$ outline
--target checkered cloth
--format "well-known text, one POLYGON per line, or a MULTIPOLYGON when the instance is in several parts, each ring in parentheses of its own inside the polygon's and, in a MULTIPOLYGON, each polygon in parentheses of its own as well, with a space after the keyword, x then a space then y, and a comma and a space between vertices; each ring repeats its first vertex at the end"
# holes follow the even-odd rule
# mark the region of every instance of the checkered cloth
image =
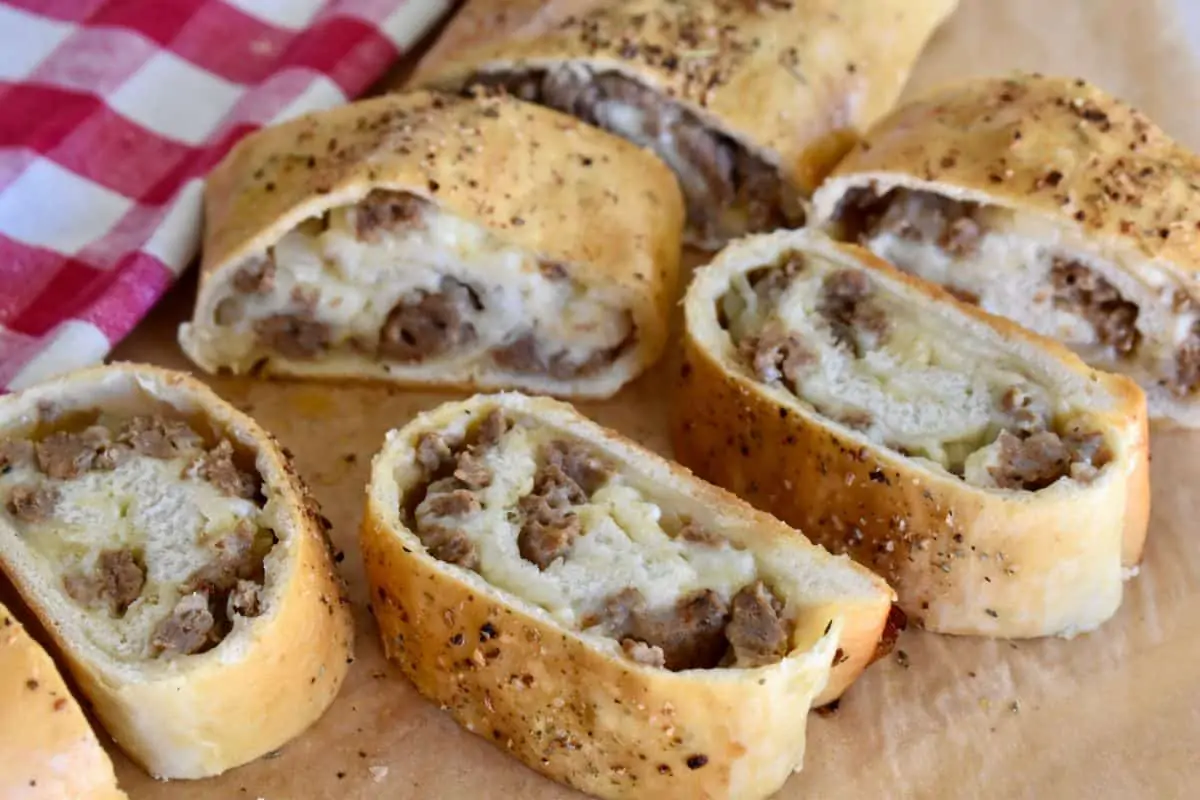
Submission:
POLYGON ((237 139, 259 126, 346 101, 361 92, 448 10, 453 0, 0 0, 0 391, 18 389, 67 370, 98 362, 132 329, 196 255, 200 240, 202 179, 237 139))

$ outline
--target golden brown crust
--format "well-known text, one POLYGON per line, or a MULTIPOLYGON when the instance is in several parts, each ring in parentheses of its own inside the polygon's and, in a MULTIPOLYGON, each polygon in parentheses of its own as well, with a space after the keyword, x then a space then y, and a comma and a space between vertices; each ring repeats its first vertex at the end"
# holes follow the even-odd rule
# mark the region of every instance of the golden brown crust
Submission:
MULTIPOLYGON (((492 71, 521 65, 542 66, 573 62, 621 72, 682 103, 715 128, 732 137, 783 170, 785 176, 807 195, 857 138, 857 133, 886 112, 895 102, 920 51, 934 31, 956 8, 957 0, 879 0, 867 3, 832 0, 620 0, 616 2, 564 0, 537 7, 530 3, 505 3, 484 13, 505 27, 503 37, 493 27, 491 42, 433 61, 414 77, 418 84, 455 87, 477 70, 492 71)), ((460 39, 473 43, 484 26, 475 26, 460 39)))
POLYGON ((802 753, 806 711, 825 680, 823 675, 839 646, 849 657, 823 692, 821 703, 834 699, 870 660, 890 606, 891 592, 878 578, 807 543, 788 527, 615 434, 589 422, 559 402, 506 393, 447 404, 393 433, 374 464, 362 534, 364 564, 385 651, 426 696, 439 703, 469 730, 492 741, 543 774, 599 796, 691 798, 709 796, 764 797, 782 784, 802 753), (755 551, 761 563, 779 559, 785 552, 816 574, 828 569, 848 578, 855 592, 785 596, 789 603, 801 603, 791 654, 777 665, 751 670, 698 670, 676 672, 644 667, 620 655, 614 643, 567 631, 542 610, 491 586, 477 574, 434 560, 399 518, 402 487, 418 479, 412 449, 419 432, 482 416, 495 407, 585 439, 624 469, 632 463, 666 493, 682 489, 723 521, 730 538, 755 551))
POLYGON ((814 232, 801 231, 754 237, 728 249, 696 278, 685 302, 687 325, 671 430, 675 456, 695 472, 802 530, 834 552, 845 552, 881 574, 898 589, 901 605, 915 624, 939 632, 1013 637, 1070 634, 1093 628, 1112 615, 1120 601, 1122 569, 1140 562, 1149 514, 1148 437, 1144 395, 1130 379, 1092 371, 1064 347, 958 301, 940 288, 901 273, 858 247, 836 244, 814 232), (1087 411, 1088 426, 1108 433, 1116 444, 1113 463, 1090 485, 1028 493, 978 489, 947 473, 935 472, 822 416, 784 390, 767 389, 715 346, 717 322, 713 303, 733 272, 768 264, 788 249, 817 255, 873 272, 873 278, 952 310, 1010 342, 1031 345, 1062 369, 1096 382, 1111 399, 1111 408, 1087 411))
MULTIPOLYGON (((206 224, 201 283, 193 327, 213 327, 217 292, 230 282, 245 259, 269 247, 300 222, 336 206, 357 203, 375 189, 409 192, 431 201, 450 214, 483 226, 501 241, 565 266, 567 272, 587 286, 596 287, 631 311, 638 333, 634 348, 635 372, 645 368, 660 356, 677 284, 684 203, 672 173, 653 156, 622 140, 553 111, 508 98, 470 99, 419 92, 372 99, 308 115, 244 138, 209 177, 206 193, 206 224)), ((330 367, 273 358, 270 371, 281 374, 401 380, 369 359, 355 357, 330 367)), ((221 367, 184 326, 180 336, 190 356, 209 371, 221 367)), ((620 384, 595 388, 590 394, 610 395, 620 384)))
POLYGON ((0 523, 0 566, 50 635, 81 690, 116 743, 151 774, 161 778, 198 778, 214 775, 254 759, 277 748, 306 729, 332 702, 346 673, 353 642, 353 626, 344 585, 335 568, 327 534, 315 502, 275 440, 251 418, 233 408, 205 386, 184 374, 147 366, 119 364, 80 371, 0 400, 0 431, 18 429, 37 417, 44 403, 60 409, 91 408, 110 402, 147 402, 148 398, 206 418, 241 445, 255 452, 268 502, 277 507, 276 534, 280 540, 268 557, 262 616, 241 621, 215 649, 167 663, 148 662, 128 664, 110 659, 91 643, 73 618, 54 611, 66 607, 57 588, 44 585, 11 527, 0 523))
POLYGON ((827 220, 848 187, 867 184, 874 176, 903 184, 914 181, 980 193, 988 202, 1047 217, 1090 238, 1105 239, 1172 266, 1189 279, 1200 267, 1200 159, 1176 142, 1144 115, 1084 80, 1017 74, 1009 78, 975 79, 938 90, 898 109, 879 122, 862 142, 840 163, 816 200, 816 217, 827 220))
POLYGON ((126 800, 126 795, 118 788, 112 764, 50 657, 4 606, 0 604, 0 797, 33 800, 61 800, 66 797, 81 800, 126 800))

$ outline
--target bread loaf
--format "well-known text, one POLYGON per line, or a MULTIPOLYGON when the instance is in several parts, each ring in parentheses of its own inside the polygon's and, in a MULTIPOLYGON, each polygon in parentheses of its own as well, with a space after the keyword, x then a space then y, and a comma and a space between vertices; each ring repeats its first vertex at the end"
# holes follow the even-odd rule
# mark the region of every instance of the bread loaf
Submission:
POLYGON ((554 401, 504 393, 444 405, 392 433, 374 462, 362 537, 367 577, 385 651, 425 695, 449 711, 458 722, 544 774, 601 797, 766 797, 802 764, 806 713, 813 703, 834 700, 898 632, 886 629, 893 594, 883 581, 847 559, 832 557, 797 532, 554 401))
POLYGON ((932 631, 1008 637, 1068 635, 1093 629, 1112 616, 1121 601, 1124 572, 1140 562, 1147 524, 1149 499, 1145 396, 1132 380, 1091 370, 1065 348, 955 300, 942 290, 897 271, 859 248, 836 244, 813 230, 749 237, 730 246, 697 274, 685 302, 686 331, 679 394, 672 404, 672 442, 680 462, 791 524, 835 552, 848 553, 892 582, 910 619, 932 631))
POLYGON ((188 376, 150 367, 117 365, 78 372, 0 399, 0 567, 43 624, 81 690, 116 743, 156 778, 198 778, 217 774, 276 749, 308 727, 332 702, 345 675, 352 645, 352 621, 317 508, 275 441, 257 424, 188 376))

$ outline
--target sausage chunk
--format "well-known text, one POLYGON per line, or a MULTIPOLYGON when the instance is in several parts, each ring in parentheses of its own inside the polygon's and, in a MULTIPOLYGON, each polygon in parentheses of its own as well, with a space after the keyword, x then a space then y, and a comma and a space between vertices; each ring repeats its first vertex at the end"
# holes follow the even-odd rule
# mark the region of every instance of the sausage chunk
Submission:
POLYGON ((78 477, 92 468, 101 449, 109 443, 110 437, 108 430, 98 426, 89 428, 81 433, 75 433, 60 431, 52 433, 36 444, 36 454, 39 467, 49 477, 60 480, 68 480, 78 477))
POLYGON ((448 462, 453 456, 452 450, 445 440, 438 434, 434 432, 427 432, 419 435, 416 446, 416 454, 417 460, 427 474, 432 475, 440 471, 444 463, 448 462))
POLYGON ((32 523, 40 522, 50 518, 59 499, 58 491, 54 487, 42 486, 16 486, 11 492, 6 506, 8 511, 17 519, 23 522, 32 523))
POLYGON ((757 667, 777 662, 786 654, 788 643, 787 629, 780 615, 782 609, 778 600, 759 580, 752 585, 743 588, 733 597, 731 619, 725 630, 725 635, 733 649, 736 665, 740 667, 757 667))
POLYGON ((175 420, 168 420, 158 415, 133 417, 122 428, 118 436, 118 441, 131 447, 134 452, 154 458, 167 459, 183 454, 202 449, 204 445, 203 439, 186 423, 175 420))
POLYGON ((353 211, 355 232, 359 239, 369 242, 380 242, 384 231, 394 233, 421 226, 430 204, 423 199, 409 193, 375 190, 356 206, 353 211))
POLYGON ((781 324, 773 323, 767 326, 760 335, 744 338, 739 344, 739 352, 758 379, 766 383, 772 383, 783 380, 794 390, 800 385, 803 374, 808 367, 817 362, 817 356, 796 333, 787 331, 781 324))
POLYGON ((819 313, 827 319, 835 341, 850 346, 859 358, 865 351, 877 348, 885 341, 890 328, 890 323, 885 313, 871 302, 873 291, 869 278, 864 272, 846 269, 830 274, 824 281, 819 313))
POLYGON ((467 285, 449 277, 444 277, 437 292, 418 290, 405 295, 390 311, 381 331, 378 350, 381 357, 402 362, 418 362, 450 352, 475 340, 476 332, 470 318, 483 309, 483 305, 475 291, 467 285))
POLYGON ((1090 269, 1077 262, 1055 257, 1052 264, 1051 277, 1054 289, 1054 305, 1075 313, 1087 320, 1093 328, 1099 341, 1112 347, 1118 355, 1129 356, 1141 341, 1141 335, 1136 326, 1139 311, 1137 305, 1126 300, 1112 284, 1090 269))
POLYGON ((625 636, 663 650, 665 667, 671 671, 713 668, 721 662, 728 646, 724 632, 729 616, 728 606, 713 590, 702 589, 679 599, 673 608, 655 613, 647 613, 635 607, 630 615, 625 636))
POLYGON ((212 484, 225 495, 247 499, 253 499, 258 491, 258 480, 252 475, 239 469, 233 462, 233 448, 229 441, 223 439, 214 449, 197 457, 188 468, 187 473, 212 484))
POLYGON ((128 549, 102 551, 99 555, 92 574, 87 576, 75 574, 64 577, 64 589, 71 598, 82 605, 91 606, 101 602, 107 603, 112 613, 120 616, 141 595, 145 582, 145 572, 132 551, 128 549))
POLYGON ((214 636, 216 621, 209 607, 209 598, 205 592, 199 591, 182 596, 172 611, 156 628, 151 640, 151 646, 159 655, 187 655, 199 652, 214 642, 214 636))
POLYGON ((27 440, 9 440, 0 442, 0 475, 5 474, 14 468, 24 466, 33 462, 34 456, 34 444, 27 440))
POLYGON ((311 309, 303 309, 295 312, 271 315, 255 322, 254 329, 260 343, 268 349, 290 359, 301 360, 311 359, 323 352, 332 342, 332 333, 329 325, 315 318, 311 309))

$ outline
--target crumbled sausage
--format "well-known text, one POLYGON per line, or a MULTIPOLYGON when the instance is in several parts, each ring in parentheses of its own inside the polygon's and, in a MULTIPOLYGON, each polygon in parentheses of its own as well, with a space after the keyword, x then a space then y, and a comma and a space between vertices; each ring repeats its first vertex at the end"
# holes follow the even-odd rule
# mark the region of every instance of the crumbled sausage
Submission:
POLYGON ((254 542, 258 527, 250 520, 242 520, 233 531, 215 543, 217 554, 215 558, 192 573, 183 584, 184 592, 203 591, 211 595, 226 593, 235 587, 239 580, 262 580, 263 563, 254 551, 254 542))
POLYGON ((34 444, 27 440, 8 440, 0 442, 0 474, 7 473, 10 469, 30 464, 34 458, 34 444))
POLYGON ((929 192, 894 189, 880 196, 874 186, 848 191, 836 213, 844 237, 866 243, 883 233, 891 234, 910 241, 935 244, 950 254, 960 258, 967 257, 977 252, 981 240, 986 232, 978 221, 979 204, 973 202, 959 201, 929 192))
POLYGON ((1136 326, 1139 311, 1137 305, 1124 299, 1116 287, 1092 270, 1075 261, 1057 257, 1052 261, 1051 278, 1054 289, 1054 305, 1080 315, 1091 324, 1099 341, 1114 348, 1118 355, 1128 356, 1136 349, 1142 337, 1136 326))
POLYGON ((417 533, 422 542, 432 556, 436 559, 472 570, 477 569, 479 564, 478 554, 474 545, 463 531, 439 525, 427 524, 419 526, 417 533))
POLYGON ((258 482, 254 476, 238 468, 233 461, 234 451, 230 441, 223 439, 215 448, 196 457, 186 470, 187 475, 206 481, 228 496, 252 500, 258 492, 258 482))
POLYGON ((437 292, 417 290, 402 297, 388 314, 380 334, 378 350, 381 357, 403 362, 417 362, 447 353, 474 341, 477 334, 470 318, 484 308, 483 304, 473 288, 450 277, 444 277, 437 292))
MULTIPOLYGON (((893 604, 890 609, 881 634, 871 658, 871 664, 883 658, 892 652, 901 634, 907 629, 908 623, 907 615, 898 604, 893 604)), ((840 662, 835 661, 835 666, 840 662)), ((838 652, 842 652, 840 648, 838 652)))
POLYGON ((286 358, 298 360, 310 359, 322 353, 332 342, 332 331, 328 324, 315 318, 311 309, 302 309, 291 313, 275 314, 256 321, 254 325, 255 334, 262 346, 286 358))
POLYGON ((34 523, 43 521, 51 517, 59 498, 58 490, 51 486, 15 486, 11 492, 6 506, 9 512, 18 520, 28 523, 34 523))
POLYGON ((1023 439, 1019 438, 1007 430, 1003 430, 997 439, 1000 447, 997 465, 988 469, 999 488, 1035 491, 1049 486, 1069 473, 1070 453, 1058 434, 1048 431, 1041 431, 1023 439))
POLYGON ((262 294, 269 293, 275 286, 276 266, 273 260, 268 256, 260 256, 239 269, 233 276, 232 283, 235 290, 244 294, 262 294))
POLYGON ((421 226, 429 205, 427 201, 410 193, 379 190, 374 190, 354 208, 353 215, 356 235, 361 239, 368 242, 380 242, 382 231, 397 232, 421 226))
POLYGON ((426 499, 422 502, 422 507, 427 514, 440 517, 465 516, 479 511, 481 507, 478 497, 471 491, 463 488, 455 488, 460 485, 455 479, 446 479, 441 481, 437 481, 430 485, 426 499), (439 486, 439 484, 450 484, 449 487, 439 486))
POLYGON ((643 665, 658 668, 665 668, 665 655, 660 647, 651 645, 632 639, 627 638, 620 641, 623 652, 630 660, 643 665))
POLYGON ((204 444, 203 439, 186 423, 175 420, 168 420, 158 415, 151 416, 135 416, 124 425, 118 435, 118 441, 129 446, 137 453, 155 458, 168 459, 203 448, 204 444))
POLYGON ((475 489, 485 487, 491 484, 493 477, 491 468, 485 463, 483 452, 468 448, 458 455, 454 476, 470 488, 475 489))
POLYGON ((527 332, 520 334, 509 342, 494 349, 491 354, 497 365, 513 372, 525 374, 547 374, 556 379, 563 380, 589 376, 609 366, 636 341, 636 332, 632 328, 627 336, 615 346, 596 350, 582 358, 564 349, 550 354, 546 352, 547 347, 532 333, 527 332))
POLYGON ((744 587, 735 594, 732 603, 731 619, 725 629, 725 635, 733 650, 736 667, 757 667, 777 662, 786 654, 788 643, 788 634, 786 626, 780 615, 782 610, 779 600, 759 580, 752 585, 744 587))
POLYGON ((485 448, 496 446, 508 429, 508 421, 503 411, 498 408, 493 408, 479 424, 477 446, 485 448))
POLYGON ((216 621, 209 607, 209 596, 201 590, 183 596, 177 603, 170 614, 158 624, 151 639, 151 646, 159 655, 187 655, 199 652, 214 641, 216 621))
POLYGON ((593 454, 588 446, 580 443, 561 440, 554 440, 546 449, 547 465, 558 468, 588 495, 592 493, 611 477, 612 470, 600 459, 593 454))
POLYGON ((102 428, 90 428, 82 433, 75 433, 60 431, 52 433, 36 444, 36 454, 39 467, 49 477, 60 480, 66 480, 76 478, 92 468, 99 450, 107 442, 107 432, 102 428), (104 431, 103 436, 98 431, 104 431))
POLYGON ((511 371, 519 373, 543 373, 547 371, 547 365, 541 355, 539 343, 535 336, 531 332, 519 336, 514 340, 493 350, 492 355, 493 360, 500 366, 511 371))
POLYGON ((801 225, 804 213, 790 198, 790 192, 779 171, 737 142, 710 129, 702 119, 673 100, 617 72, 591 73, 571 66, 542 72, 523 71, 476 81, 504 85, 513 95, 554 108, 655 150, 670 164, 682 164, 678 174, 687 206, 689 223, 704 236, 732 235, 801 225), (732 206, 743 220, 736 231, 723 231, 725 217, 732 206))
POLYGON ((885 313, 871 302, 872 288, 869 277, 860 270, 845 269, 831 274, 824 280, 819 313, 827 319, 836 342, 850 345, 857 356, 861 357, 864 351, 877 348, 885 341, 890 328, 890 323, 885 313))
POLYGON ((417 438, 416 453, 417 460, 427 474, 434 474, 441 470, 443 465, 451 459, 453 455, 452 450, 443 437, 435 432, 424 432, 417 438))
POLYGON ((257 617, 261 612, 261 586, 255 582, 244 580, 239 580, 234 588, 229 594, 227 601, 226 613, 227 619, 233 619, 235 615, 246 617, 257 617))
POLYGON ((771 323, 759 335, 745 338, 739 342, 739 351, 742 357, 751 367, 755 375, 766 384, 784 380, 794 390, 800 386, 801 379, 806 369, 817 361, 816 355, 797 333, 788 331, 779 323, 771 323))
POLYGON ((565 508, 555 506, 543 495, 531 494, 521 498, 518 504, 524 518, 518 536, 518 547, 521 557, 544 570, 557 559, 565 557, 574 541, 581 533, 580 521, 575 513, 565 508))
POLYGON ((679 599, 674 608, 654 613, 640 613, 636 608, 630 616, 627 629, 622 636, 662 649, 666 668, 673 671, 711 668, 720 663, 728 647, 724 632, 729 616, 728 606, 713 590, 702 589, 679 599))
POLYGON ((104 550, 99 555, 91 575, 69 574, 63 578, 64 589, 71 598, 82 605, 91 606, 99 602, 107 603, 112 613, 120 615, 141 595, 145 582, 145 572, 131 549, 104 550))

